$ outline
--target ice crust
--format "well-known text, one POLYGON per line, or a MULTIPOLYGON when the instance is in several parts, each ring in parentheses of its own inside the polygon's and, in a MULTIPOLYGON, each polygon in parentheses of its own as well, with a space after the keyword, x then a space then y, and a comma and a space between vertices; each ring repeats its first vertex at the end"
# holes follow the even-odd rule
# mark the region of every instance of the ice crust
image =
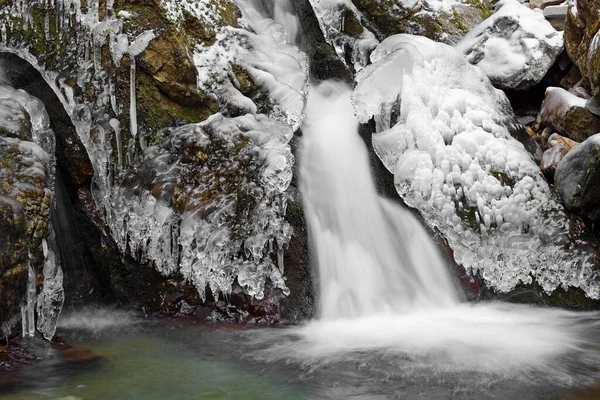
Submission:
POLYGON ((271 19, 263 17, 250 0, 235 0, 242 13, 242 17, 239 21, 240 29, 227 26, 218 29, 216 42, 210 46, 198 44, 194 53, 194 61, 198 69, 198 87, 216 95, 221 104, 222 109, 232 106, 249 114, 264 113, 274 119, 287 123, 295 130, 299 128, 304 116, 305 100, 308 89, 308 62, 305 54, 288 40, 285 28, 271 19), (266 101, 248 97, 241 93, 233 70, 234 66, 243 67, 260 87, 268 93, 267 104, 260 104, 266 101))
POLYGON ((507 127, 516 123, 506 96, 494 88, 480 69, 472 66, 452 47, 420 37, 408 35, 395 35, 382 42, 371 56, 372 63, 358 74, 353 100, 357 116, 364 123, 374 117, 377 130, 373 137, 374 149, 389 171, 394 174, 397 191, 408 205, 418 209, 430 226, 440 231, 454 251, 455 260, 472 273, 479 272, 489 285, 500 292, 508 292, 521 283, 529 284, 534 279, 549 293, 559 287, 580 287, 592 298, 600 298, 600 292, 592 253, 572 242, 569 233, 577 228, 577 224, 567 216, 548 186, 538 166, 520 143, 511 136, 507 127))

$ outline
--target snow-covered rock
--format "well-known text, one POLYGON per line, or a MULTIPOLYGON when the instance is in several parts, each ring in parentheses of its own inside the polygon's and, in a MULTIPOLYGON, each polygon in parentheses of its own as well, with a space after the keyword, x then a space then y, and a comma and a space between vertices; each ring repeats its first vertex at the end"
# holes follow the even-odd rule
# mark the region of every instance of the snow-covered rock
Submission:
POLYGON ((498 3, 498 10, 491 16, 470 32, 457 44, 456 48, 464 54, 469 62, 480 67, 494 84, 501 88, 518 89, 527 89, 540 82, 563 49, 563 38, 562 33, 558 32, 545 20, 543 15, 530 9, 515 0, 504 0, 498 3))
POLYGON ((520 283, 530 283, 534 278, 548 293, 561 286, 581 287, 591 298, 600 298, 600 287, 593 253, 569 235, 579 224, 567 216, 550 189, 539 168, 525 149, 509 132, 514 123, 514 116, 505 95, 493 87, 481 70, 472 66, 453 47, 433 42, 425 38, 407 35, 395 35, 383 41, 371 56, 372 64, 359 73, 353 99, 357 115, 363 123, 374 117, 377 131, 373 138, 374 149, 389 171, 394 174, 396 189, 406 204, 419 210, 429 225, 439 230, 453 249, 456 261, 472 272, 479 271, 489 285, 500 292, 509 291, 520 283))
POLYGON ((563 135, 580 142, 593 135, 600 132, 600 119, 591 113, 586 107, 587 101, 561 88, 555 87, 549 87, 546 91, 545 98, 542 104, 540 115, 543 124, 551 126, 563 135))

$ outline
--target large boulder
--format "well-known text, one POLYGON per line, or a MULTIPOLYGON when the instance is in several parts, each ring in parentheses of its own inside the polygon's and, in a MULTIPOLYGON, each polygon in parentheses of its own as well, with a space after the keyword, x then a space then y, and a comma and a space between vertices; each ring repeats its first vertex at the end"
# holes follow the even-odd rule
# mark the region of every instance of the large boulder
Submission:
POLYGON ((579 68, 583 76, 585 85, 591 90, 594 100, 589 103, 589 107, 595 114, 600 115, 600 51, 598 51, 598 46, 600 39, 600 19, 597 17, 600 12, 600 2, 593 0, 579 0, 570 3, 569 9, 565 23, 565 30, 564 34, 565 42, 565 47, 570 57, 579 68))
POLYGON ((469 62, 480 67, 497 87, 510 89, 528 89, 540 82, 554 63, 563 49, 563 40, 562 33, 557 32, 544 18, 541 14, 532 10, 515 0, 504 0, 498 3, 498 9, 494 14, 468 33, 455 47, 464 54, 469 62))
POLYGON ((586 100, 579 97, 561 88, 553 87, 547 88, 540 114, 542 123, 550 126, 563 135, 580 142, 597 133, 600 132, 600 119, 590 112, 586 107, 586 100))
POLYGON ((596 134, 587 139, 574 149, 567 154, 557 166, 555 174, 555 187, 566 207, 575 212, 592 220, 596 221, 600 220, 600 134, 596 134))

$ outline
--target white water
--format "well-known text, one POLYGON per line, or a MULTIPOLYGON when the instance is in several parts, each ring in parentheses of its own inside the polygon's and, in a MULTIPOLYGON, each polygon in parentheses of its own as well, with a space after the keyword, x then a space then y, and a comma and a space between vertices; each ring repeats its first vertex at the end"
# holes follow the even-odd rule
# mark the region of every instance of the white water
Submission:
POLYGON ((350 100, 350 89, 342 83, 325 82, 310 91, 307 109, 308 120, 303 128, 304 138, 301 160, 302 170, 301 188, 304 198, 305 209, 312 240, 317 249, 317 258, 320 280, 320 315, 322 319, 363 317, 394 312, 407 312, 414 308, 447 307, 457 304, 459 297, 433 245, 417 221, 404 209, 378 197, 371 174, 367 151, 358 133, 358 126, 350 100))
POLYGON ((319 279, 319 318, 305 326, 293 330, 293 340, 281 342, 267 350, 268 357, 320 361, 364 355, 364 351, 429 358, 436 368, 494 372, 517 375, 525 372, 551 370, 554 380, 570 376, 566 369, 576 360, 588 366, 600 365, 597 350, 593 350, 598 332, 597 315, 500 303, 461 304, 459 293, 452 283, 448 272, 431 240, 415 218, 409 212, 377 195, 371 174, 366 149, 358 134, 358 126, 350 101, 350 89, 340 83, 325 82, 311 90, 303 134, 301 186, 312 244, 315 248, 319 279))

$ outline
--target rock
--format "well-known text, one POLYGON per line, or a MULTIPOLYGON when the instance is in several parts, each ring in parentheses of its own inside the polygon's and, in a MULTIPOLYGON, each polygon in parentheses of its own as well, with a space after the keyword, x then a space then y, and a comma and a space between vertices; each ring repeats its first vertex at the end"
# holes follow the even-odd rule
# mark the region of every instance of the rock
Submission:
POLYGON ((594 221, 600 220, 600 133, 590 137, 566 155, 558 165, 555 174, 555 187, 565 206, 569 209, 594 221))
POLYGON ((600 23, 598 16, 600 12, 600 2, 592 0, 578 0, 570 5, 565 24, 565 30, 564 34, 566 50, 573 61, 579 68, 584 78, 585 86, 591 90, 591 95, 595 98, 589 105, 589 109, 597 115, 600 115, 598 108, 600 96, 600 51, 598 51, 600 23))
POLYGON ((563 135, 576 141, 580 142, 593 135, 600 132, 600 119, 587 110, 586 105, 586 100, 578 97, 561 88, 553 87, 549 87, 546 91, 546 95, 540 113, 543 123, 551 126, 563 135))
POLYGON ((553 27, 558 30, 564 30, 565 25, 565 21, 568 10, 568 5, 553 5, 545 8, 544 7, 543 14, 547 21, 548 20, 553 27))
POLYGON ((41 272, 44 260, 43 242, 50 236, 50 212, 52 196, 52 177, 55 170, 52 155, 54 148, 54 134, 49 128, 49 120, 41 102, 23 91, 0 85, 0 233, 0 312, 0 327, 5 337, 10 336, 11 330, 18 320, 21 302, 25 294, 29 265, 37 272, 41 272))
POLYGON ((383 39, 389 36, 400 33, 406 33, 425 36, 433 40, 440 41, 453 45, 471 29, 491 14, 488 2, 475 0, 466 4, 457 2, 450 5, 444 2, 435 0, 424 2, 415 0, 411 1, 401 1, 357 0, 353 2, 366 20, 375 28, 378 38, 383 39))
POLYGON ((529 7, 532 9, 538 8, 543 10, 545 8, 549 6, 553 6, 562 4, 565 0, 531 0, 529 3, 529 7))
POLYGON ((499 2, 499 9, 489 18, 472 30, 456 45, 456 49, 464 54, 469 62, 480 67, 487 75, 494 85, 503 88, 524 90, 530 88, 540 82, 552 66, 563 49, 563 41, 562 34, 556 31, 544 18, 541 14, 530 9, 514 0, 506 0, 499 2))
POLYGON ((549 148, 544 152, 540 166, 542 171, 547 178, 553 179, 555 170, 559 163, 569 151, 576 147, 579 143, 554 133, 548 139, 548 144, 549 148))

